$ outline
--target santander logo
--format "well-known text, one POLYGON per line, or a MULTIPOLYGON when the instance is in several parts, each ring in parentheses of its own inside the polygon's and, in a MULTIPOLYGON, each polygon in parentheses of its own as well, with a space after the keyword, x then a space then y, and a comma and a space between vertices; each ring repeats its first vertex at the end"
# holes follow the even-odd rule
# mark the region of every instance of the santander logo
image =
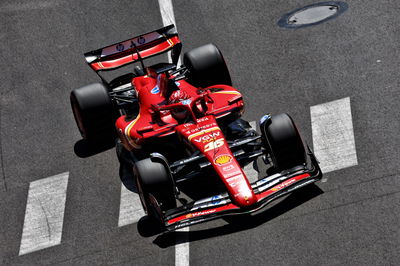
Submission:
POLYGON ((295 179, 291 179, 289 180, 284 182, 272 188, 271 191, 277 191, 282 189, 294 183, 295 182, 297 181, 295 179))
POLYGON ((201 212, 190 213, 185 216, 187 218, 191 218, 204 215, 210 214, 216 212, 216 209, 209 209, 211 210, 199 211, 201 212))

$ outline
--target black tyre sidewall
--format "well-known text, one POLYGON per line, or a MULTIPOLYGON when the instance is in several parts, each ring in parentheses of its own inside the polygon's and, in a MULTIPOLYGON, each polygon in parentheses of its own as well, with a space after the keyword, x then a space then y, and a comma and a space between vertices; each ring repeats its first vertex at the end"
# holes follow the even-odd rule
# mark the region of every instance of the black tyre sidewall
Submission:
POLYGON ((202 87, 206 87, 219 84, 222 84, 231 86, 232 84, 231 78, 227 66, 220 50, 213 44, 208 44, 194 49, 184 54, 184 65, 188 68, 190 73, 189 77, 189 81, 192 85, 202 87))
POLYGON ((264 125, 265 127, 262 131, 264 141, 270 151, 273 162, 275 166, 278 170, 285 170, 306 163, 306 156, 304 146, 300 135, 296 126, 291 118, 288 114, 279 114, 271 117, 271 123, 264 125))
POLYGON ((142 160, 135 163, 134 170, 139 193, 141 197, 142 203, 146 209, 149 215, 154 215, 154 207, 151 202, 150 198, 150 194, 154 197, 161 206, 161 210, 164 211, 174 208, 176 208, 176 202, 174 192, 174 186, 173 181, 168 169, 160 162, 153 161, 149 158, 142 160))
POLYGON ((115 138, 115 122, 117 117, 117 113, 113 106, 107 90, 102 84, 95 83, 72 91, 70 97, 72 110, 80 132, 83 138, 87 140, 109 140, 115 138))

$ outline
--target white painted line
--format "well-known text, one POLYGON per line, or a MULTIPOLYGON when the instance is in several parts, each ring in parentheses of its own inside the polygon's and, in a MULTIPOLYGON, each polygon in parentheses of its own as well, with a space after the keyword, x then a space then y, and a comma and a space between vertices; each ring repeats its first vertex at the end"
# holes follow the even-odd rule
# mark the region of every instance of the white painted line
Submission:
MULTIPOLYGON (((159 5, 163 23, 164 26, 169 26, 167 25, 174 24, 177 28, 176 24, 173 9, 172 0, 158 0, 159 5)), ((183 241, 185 242, 181 244, 177 244, 175 248, 175 265, 178 266, 188 266, 189 264, 189 242, 187 241, 183 241)), ((181 229, 177 231, 189 232, 189 227, 188 227, 181 229)), ((171 64, 172 62, 171 54, 169 51, 169 54, 168 59, 171 64)), ((181 58, 179 58, 178 62, 178 66, 182 65, 181 64, 181 58)))
POLYGON ((164 27, 165 26, 167 26, 171 24, 175 24, 175 26, 176 26, 173 8, 172 1, 173 0, 158 0, 161 15, 164 27))
MULTIPOLYGON (((175 250, 175 266, 188 266, 189 264, 189 242, 187 238, 185 237, 181 239, 177 238, 176 241, 177 243, 181 242, 183 243, 177 244, 176 243, 175 250)), ((179 229, 177 230, 178 234, 180 232, 189 232, 189 227, 184 227, 186 228, 179 229)))
POLYGON ((253 130, 257 131, 256 121, 253 121, 249 122, 250 125, 253 130))
POLYGON ((27 202, 21 241, 20 246, 19 255, 25 254, 60 244, 61 242, 66 196, 69 173, 67 172, 61 174, 38 180, 30 183, 27 202))
POLYGON ((258 172, 254 169, 253 164, 252 162, 248 164, 243 168, 243 170, 246 176, 250 183, 253 183, 257 181, 258 179, 258 172))
MULTIPOLYGON (((173 9, 172 0, 158 0, 160 11, 164 27, 169 25, 174 24, 177 29, 175 18, 173 9)), ((172 63, 171 52, 168 52, 169 56, 168 57, 169 62, 172 63)), ((178 62, 178 66, 182 65, 181 64, 181 58, 179 58, 178 62)))
POLYGON ((119 227, 127 225, 138 222, 141 217, 145 216, 145 213, 142 207, 139 196, 138 194, 130 191, 121 183, 121 192, 120 207, 119 214, 118 227, 119 227))
POLYGON ((320 162, 320 166, 323 173, 325 173, 353 166, 358 164, 355 144, 353 127, 351 111, 350 98, 349 97, 310 107, 311 117, 314 151, 317 158, 320 162))

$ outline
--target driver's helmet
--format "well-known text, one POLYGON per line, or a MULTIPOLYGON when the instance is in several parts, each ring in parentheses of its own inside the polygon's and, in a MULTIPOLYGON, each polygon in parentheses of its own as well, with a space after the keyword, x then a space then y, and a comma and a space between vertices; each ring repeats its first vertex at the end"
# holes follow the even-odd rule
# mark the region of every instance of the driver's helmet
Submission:
MULTIPOLYGON (((185 102, 190 103, 190 95, 188 95, 185 91, 179 90, 177 90, 173 92, 169 98, 169 103, 172 104, 178 103, 181 102, 185 102)), ((187 118, 188 114, 188 111, 182 108, 176 108, 172 110, 171 109, 171 113, 175 119, 181 121, 187 118)))

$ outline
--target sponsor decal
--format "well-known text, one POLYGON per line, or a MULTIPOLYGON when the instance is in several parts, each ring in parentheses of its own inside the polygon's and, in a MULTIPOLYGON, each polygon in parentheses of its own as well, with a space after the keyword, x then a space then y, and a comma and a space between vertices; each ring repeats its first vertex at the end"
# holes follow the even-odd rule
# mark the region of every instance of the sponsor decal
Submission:
POLYGON ((239 171, 235 171, 235 172, 224 175, 224 177, 226 177, 227 182, 231 182, 233 180, 237 180, 241 174, 241 172, 239 171))
POLYGON ((271 115, 267 114, 268 115, 264 115, 260 120, 260 125, 264 123, 265 121, 270 119, 271 117, 271 115))
POLYGON ((176 80, 175 85, 179 87, 180 86, 180 82, 177 82, 176 80))
POLYGON ((212 205, 216 205, 222 202, 221 198, 223 197, 219 196, 213 196, 211 199, 212 202, 211 203, 212 205))
MULTIPOLYGON (((190 209, 190 211, 194 211, 198 209, 203 209, 212 207, 216 205, 225 204, 226 204, 227 201, 223 199, 224 198, 220 195, 216 195, 216 196, 211 197, 201 200, 195 202, 194 207, 190 209)), ((191 217, 187 217, 185 218, 190 218, 193 216, 189 215, 191 217)))
MULTIPOLYGON (((219 128, 215 126, 217 125, 214 123, 210 123, 212 124, 202 125, 201 127, 190 130, 190 133, 194 133, 198 132, 199 134, 203 134, 205 133, 213 130, 219 129, 219 128), (205 132, 199 132, 199 131, 210 128, 211 127, 215 127, 215 129, 214 128, 210 129, 205 132)), ((198 134, 189 136, 190 137, 190 139, 196 136, 198 136, 198 134)), ((198 121, 199 123, 199 120, 198 121)))
POLYGON ((209 142, 215 140, 216 137, 220 136, 220 131, 217 131, 212 133, 199 137, 201 138, 195 139, 196 142, 200 142, 204 143, 209 142))
POLYGON ((214 160, 215 164, 219 165, 223 165, 231 162, 232 160, 232 156, 231 156, 227 154, 225 155, 221 155, 219 156, 214 160))
POLYGON ((191 100, 190 99, 186 99, 188 100, 184 100, 180 102, 185 105, 189 105, 191 102, 191 100))
POLYGON ((178 229, 182 227, 188 226, 192 224, 192 222, 186 222, 179 224, 173 227, 176 229, 178 229))
POLYGON ((257 182, 257 186, 260 186, 278 177, 282 177, 281 176, 280 174, 275 174, 273 175, 272 175, 257 182))
POLYGON ((124 51, 124 45, 121 43, 120 43, 116 45, 116 50, 120 52, 124 51))
MULTIPOLYGON (((197 129, 193 129, 189 131, 187 132, 189 133, 195 133, 199 131, 201 129, 195 128, 197 129)), ((189 136, 189 138, 192 138, 192 136, 189 136)))
POLYGON ((187 218, 191 218, 204 215, 211 214, 217 211, 214 209, 210 209, 212 210, 208 210, 192 213, 190 213, 185 216, 187 218))
POLYGON ((158 94, 160 91, 159 87, 157 86, 155 86, 151 91, 152 94, 158 94))
POLYGON ((295 179, 291 179, 289 180, 284 182, 272 188, 271 191, 277 191, 282 189, 296 182, 296 180, 295 179))
POLYGON ((208 117, 204 117, 199 119, 196 121, 201 122, 208 121, 210 119, 208 117))
POLYGON ((219 128, 212 124, 208 125, 205 125, 199 128, 194 128, 196 129, 191 130, 191 133, 195 133, 194 134, 191 135, 187 138, 190 140, 195 137, 206 134, 206 133, 214 131, 219 130, 219 128), (205 130, 203 130, 207 128, 208 128, 210 129, 205 130), (210 128, 209 127, 213 126, 213 128, 210 128), (198 132, 196 133, 194 132, 198 132))
POLYGON ((140 44, 144 44, 145 42, 145 38, 142 36, 141 36, 137 38, 137 42, 140 44))
POLYGON ((246 188, 242 187, 240 189, 239 187, 238 193, 234 194, 235 199, 236 198, 238 197, 242 197, 246 200, 248 200, 251 196, 251 192, 249 192, 246 188))
POLYGON ((233 165, 228 165, 230 166, 226 166, 221 169, 224 171, 229 171, 235 168, 234 167, 233 165))

